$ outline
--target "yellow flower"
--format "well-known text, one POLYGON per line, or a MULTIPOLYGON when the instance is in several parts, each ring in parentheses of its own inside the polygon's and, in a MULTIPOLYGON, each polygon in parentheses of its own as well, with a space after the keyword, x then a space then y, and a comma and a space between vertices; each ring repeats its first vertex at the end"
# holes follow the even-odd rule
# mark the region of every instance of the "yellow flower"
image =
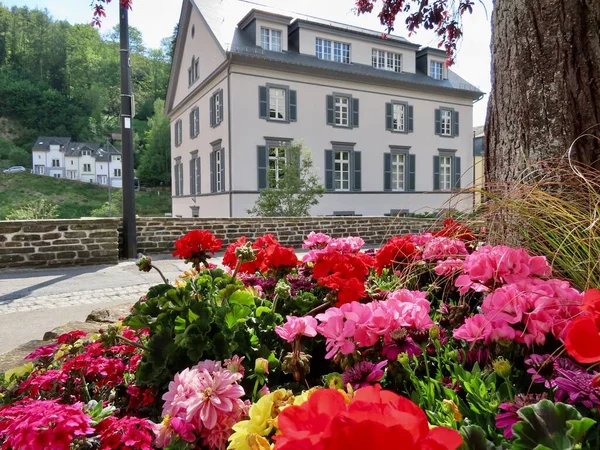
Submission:
POLYGON ((246 442, 249 450, 270 450, 274 447, 265 438, 254 433, 247 434, 246 442))
POLYGON ((271 432, 273 428, 273 422, 272 424, 273 414, 277 405, 287 398, 291 398, 291 392, 284 389, 280 389, 262 397, 249 408, 249 419, 239 422, 233 426, 234 433, 230 437, 230 443, 227 449, 234 450, 251 450, 248 443, 248 435, 253 434, 260 436, 268 436, 271 432))
POLYGON ((184 272, 180 275, 179 276, 178 278, 183 280, 196 278, 195 277, 198 275, 198 271, 194 268, 192 268, 184 272))
POLYGON ((447 405, 451 411, 453 415, 454 420, 460 423, 463 419, 458 407, 454 402, 453 400, 444 399, 443 402, 444 405, 447 405))
POLYGON ((181 279, 177 279, 176 281, 175 279, 174 286, 177 288, 181 289, 186 287, 187 285, 187 281, 181 279))

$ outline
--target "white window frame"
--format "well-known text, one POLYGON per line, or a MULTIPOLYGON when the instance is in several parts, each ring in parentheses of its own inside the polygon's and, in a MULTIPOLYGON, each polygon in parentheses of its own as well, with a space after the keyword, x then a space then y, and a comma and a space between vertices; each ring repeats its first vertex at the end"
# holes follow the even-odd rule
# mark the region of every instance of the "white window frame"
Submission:
POLYGON ((200 130, 199 107, 195 107, 192 111, 192 119, 190 125, 192 127, 191 132, 191 137, 194 138, 198 136, 200 132, 200 130))
POLYGON ((429 64, 430 64, 429 70, 430 72, 430 77, 438 80, 442 80, 443 78, 443 63, 439 61, 431 60, 429 64))
POLYGON ((214 95, 214 109, 215 107, 214 115, 215 113, 214 121, 215 125, 216 125, 220 124, 222 120, 221 101, 221 92, 219 89, 214 95))
POLYGON ((350 176, 351 166, 350 162, 351 152, 347 150, 334 150, 334 191, 350 191, 350 176))
POLYGON ((268 148, 269 155, 268 157, 267 180, 270 188, 278 188, 280 179, 284 176, 284 170, 287 163, 286 148, 283 146, 274 146, 268 148))
POLYGON ((346 127, 350 127, 351 123, 350 110, 351 99, 349 97, 341 95, 334 95, 334 124, 337 126, 346 127))
POLYGON ((261 27, 261 45, 263 49, 273 51, 282 52, 282 36, 283 34, 281 30, 274 29, 265 27, 261 27))
POLYGON ((406 119, 407 109, 405 104, 401 103, 392 103, 392 128, 394 131, 405 132, 406 130, 406 119))
POLYGON ((376 49, 372 49, 372 63, 373 67, 380 69, 385 70, 396 72, 402 72, 402 54, 383 50, 376 49))
POLYGON ((445 109, 440 109, 440 135, 445 136, 452 136, 452 125, 453 127, 452 121, 453 111, 445 109))
POLYGON ((114 155, 113 157, 113 161, 121 161, 121 156, 119 155, 114 155))
POLYGON ((347 43, 320 38, 316 38, 315 43, 315 54, 319 60, 320 59, 343 63, 350 64, 350 44, 347 43))
POLYGON ((283 121, 287 120, 287 101, 286 88, 270 87, 268 88, 269 104, 269 120, 283 121), (278 117, 279 114, 282 117, 278 117))
POLYGON ((201 187, 199 182, 200 158, 197 154, 191 159, 192 163, 191 165, 193 169, 192 170, 191 178, 193 179, 194 190, 192 190, 192 186, 190 186, 190 193, 194 195, 200 195, 201 191, 201 187))
POLYGON ((440 190, 452 190, 452 173, 453 157, 449 155, 439 155, 439 182, 440 190))
POLYGON ((182 123, 181 119, 178 119, 175 123, 175 146, 178 147, 182 144, 182 123))
POLYGON ((120 168, 114 168, 114 177, 122 177, 122 169, 120 168))
POLYGON ((392 191, 406 191, 406 172, 407 156, 405 153, 395 152, 391 152, 391 187, 392 191))
POLYGON ((214 172, 215 180, 215 188, 216 192, 220 192, 223 191, 222 187, 222 181, 221 176, 222 170, 221 151, 219 150, 220 151, 215 151, 215 174, 214 172))

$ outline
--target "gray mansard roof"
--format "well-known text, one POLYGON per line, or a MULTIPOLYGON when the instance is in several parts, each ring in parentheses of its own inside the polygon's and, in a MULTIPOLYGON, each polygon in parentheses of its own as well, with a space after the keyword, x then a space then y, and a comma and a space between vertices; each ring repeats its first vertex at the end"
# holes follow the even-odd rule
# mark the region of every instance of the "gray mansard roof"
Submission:
POLYGON ((109 144, 107 149, 107 144, 79 142, 71 142, 66 151, 65 156, 74 157, 80 157, 83 150, 89 150, 97 161, 108 161, 109 155, 120 154, 122 153, 113 146, 109 144))
MULTIPOLYGON (((200 11, 220 45, 233 58, 242 57, 245 62, 252 60, 257 64, 262 63, 287 65, 292 71, 301 68, 323 71, 322 76, 326 72, 335 77, 343 76, 365 78, 389 83, 394 81, 436 90, 452 89, 477 99, 484 93, 452 71, 448 69, 448 79, 444 80, 433 79, 417 69, 416 73, 399 73, 381 70, 368 65, 355 63, 347 64, 321 60, 315 56, 299 53, 297 49, 290 48, 289 52, 280 52, 266 51, 256 45, 249 33, 241 29, 251 23, 252 13, 269 15, 279 17, 284 21, 290 21, 290 31, 300 27, 319 28, 325 30, 333 29, 339 33, 346 33, 365 39, 381 41, 382 32, 375 31, 310 16, 296 14, 290 15, 275 8, 261 6, 258 10, 245 3, 232 0, 223 0, 217 5, 213 0, 190 0, 200 11)), ((386 42, 417 51, 420 46, 409 41, 403 37, 391 34, 386 36, 386 42)), ((445 54, 440 50, 426 47, 419 51, 418 56, 426 53, 445 54)))
POLYGON ((54 145, 67 146, 72 139, 68 137, 38 137, 32 148, 33 151, 48 151, 50 146, 50 145, 54 145))

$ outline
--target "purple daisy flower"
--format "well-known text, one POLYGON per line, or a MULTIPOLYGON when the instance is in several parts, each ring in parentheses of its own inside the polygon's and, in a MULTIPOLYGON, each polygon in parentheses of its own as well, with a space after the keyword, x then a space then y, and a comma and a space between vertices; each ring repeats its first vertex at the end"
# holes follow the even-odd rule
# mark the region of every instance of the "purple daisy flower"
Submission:
POLYGON ((557 369, 556 371, 558 376, 554 381, 557 387, 566 393, 566 401, 573 404, 580 403, 589 408, 600 407, 600 388, 594 383, 597 373, 591 374, 582 370, 577 370, 557 369))
POLYGON ((535 383, 544 384, 546 388, 550 388, 554 387, 553 379, 555 360, 557 359, 553 356, 548 354, 543 355, 531 354, 528 359, 525 360, 525 364, 527 368, 527 372, 532 376, 532 381, 535 383))
POLYGON ((387 364, 385 360, 377 364, 367 361, 363 361, 356 364, 352 367, 346 370, 342 375, 342 380, 343 386, 351 385, 354 390, 358 389, 362 387, 370 386, 383 378, 384 374, 384 369, 387 364))
POLYGON ((521 421, 521 418, 517 415, 518 410, 525 406, 536 404, 543 399, 547 398, 547 393, 541 394, 520 394, 514 397, 513 401, 500 404, 499 409, 504 412, 499 413, 495 418, 497 428, 504 429, 503 434, 505 438, 510 439, 514 437, 512 430, 513 425, 521 421))

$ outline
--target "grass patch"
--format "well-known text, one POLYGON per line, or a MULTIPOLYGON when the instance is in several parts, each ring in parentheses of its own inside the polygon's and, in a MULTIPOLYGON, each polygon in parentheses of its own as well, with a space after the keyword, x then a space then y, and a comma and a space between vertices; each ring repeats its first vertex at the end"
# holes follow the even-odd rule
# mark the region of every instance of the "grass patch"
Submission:
MULTIPOLYGON (((58 218, 77 218, 91 215, 92 210, 99 208, 108 200, 108 189, 97 185, 24 173, 4 174, 0 173, 0 220, 4 220, 6 216, 14 210, 26 204, 34 198, 41 196, 58 205, 58 218)), ((169 191, 153 190, 155 191, 136 191, 136 211, 139 216, 163 216, 171 211, 171 197, 169 191)))

